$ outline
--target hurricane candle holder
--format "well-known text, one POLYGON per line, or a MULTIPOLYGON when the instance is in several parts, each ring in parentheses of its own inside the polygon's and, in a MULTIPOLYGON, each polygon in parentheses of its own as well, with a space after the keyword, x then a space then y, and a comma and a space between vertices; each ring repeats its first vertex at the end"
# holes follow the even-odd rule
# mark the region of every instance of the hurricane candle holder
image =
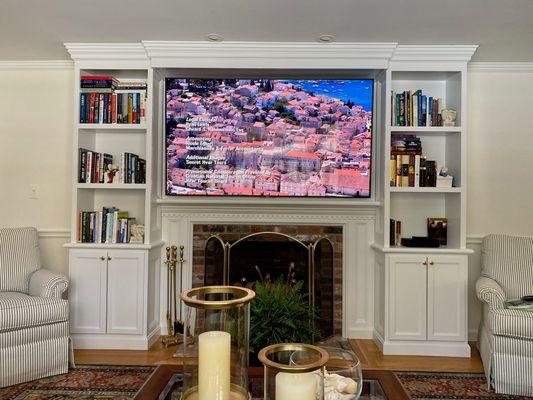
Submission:
POLYGON ((182 400, 251 400, 248 388, 249 331, 250 321, 250 303, 256 294, 252 290, 242 287, 224 286, 207 286, 189 290, 181 293, 180 297, 185 305, 185 317, 184 368, 182 400))
POLYGON ((264 366, 264 400, 324 400, 324 366, 327 362, 329 357, 327 352, 319 347, 306 344, 291 344, 285 343, 272 345, 264 348, 260 351, 258 357, 264 366))

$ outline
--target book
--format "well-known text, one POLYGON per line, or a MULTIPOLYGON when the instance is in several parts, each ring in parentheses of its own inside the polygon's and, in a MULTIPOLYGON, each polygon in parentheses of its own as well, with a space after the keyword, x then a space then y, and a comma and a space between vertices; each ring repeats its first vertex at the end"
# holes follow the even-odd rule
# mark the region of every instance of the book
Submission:
POLYGON ((389 172, 389 178, 390 186, 392 187, 396 186, 396 156, 392 154, 390 155, 389 172))
POLYGON ((396 222, 394 219, 390 219, 389 236, 389 245, 391 246, 395 246, 396 240, 396 222))
POLYGON ((408 187, 409 185, 409 155, 402 155, 402 160, 401 181, 401 186, 404 187, 408 187))
POLYGON ((447 226, 448 222, 447 218, 427 218, 427 227, 428 237, 434 239, 438 240, 439 244, 443 246, 447 246, 447 226))
POLYGON ((409 187, 413 187, 415 186, 414 182, 415 178, 415 156, 413 155, 409 155, 408 174, 408 185, 409 187))
POLYGON ((395 231, 395 244, 396 246, 400 246, 401 244, 401 221, 394 221, 396 222, 395 231))

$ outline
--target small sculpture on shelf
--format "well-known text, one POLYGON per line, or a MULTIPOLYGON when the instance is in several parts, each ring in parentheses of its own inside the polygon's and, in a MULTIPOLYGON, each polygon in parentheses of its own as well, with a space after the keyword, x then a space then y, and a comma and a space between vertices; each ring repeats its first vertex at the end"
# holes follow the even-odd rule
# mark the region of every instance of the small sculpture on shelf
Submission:
POLYGON ((457 113, 454 109, 442 109, 441 114, 444 128, 445 127, 453 127, 455 126, 457 113))
POLYGON ((108 164, 106 173, 107 179, 106 183, 118 183, 119 181, 119 170, 118 165, 114 164, 108 164))
POLYGON ((144 243, 144 233, 145 229, 144 225, 140 224, 134 224, 131 226, 131 230, 130 243, 144 243))

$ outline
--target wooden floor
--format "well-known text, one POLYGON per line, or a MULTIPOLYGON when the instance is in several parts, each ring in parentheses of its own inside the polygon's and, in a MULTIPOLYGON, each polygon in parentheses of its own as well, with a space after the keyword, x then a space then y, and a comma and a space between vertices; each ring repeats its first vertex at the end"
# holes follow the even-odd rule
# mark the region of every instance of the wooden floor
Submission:
MULTIPOLYGON (((349 342, 361 361, 363 369, 370 370, 411 371, 444 372, 484 372, 479 353, 473 343, 471 344, 472 352, 471 358, 442 357, 410 356, 397 356, 383 355, 372 340, 356 339, 349 342)), ((147 351, 119 350, 74 350, 76 364, 101 365, 148 365, 171 364, 181 364, 180 359, 172 357, 177 346, 166 348, 159 341, 147 351)))

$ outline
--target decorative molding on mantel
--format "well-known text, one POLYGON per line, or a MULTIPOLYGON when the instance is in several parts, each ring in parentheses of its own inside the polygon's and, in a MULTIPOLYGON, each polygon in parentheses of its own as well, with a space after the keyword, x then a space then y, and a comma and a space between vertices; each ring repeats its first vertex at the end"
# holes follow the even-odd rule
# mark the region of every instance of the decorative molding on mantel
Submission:
POLYGON ((70 60, 37 60, 33 61, 30 60, 26 61, 0 61, 0 70, 23 70, 40 69, 63 70, 72 70, 74 66, 74 62, 70 60))
POLYGON ((146 63, 155 68, 250 68, 254 69, 283 68, 292 69, 296 68, 313 69, 327 68, 332 69, 385 69, 389 67, 389 62, 447 62, 451 63, 468 62, 477 49, 478 45, 403 45, 393 42, 345 42, 325 43, 303 42, 246 42, 242 41, 213 43, 204 41, 142 41, 138 43, 66 43, 66 47, 73 60, 78 61, 106 60, 114 62, 128 60, 146 63))
POLYGON ((479 45, 398 45, 390 61, 437 61, 444 62, 448 61, 453 62, 469 62, 471 58, 477 49, 479 45))
POLYGON ((301 68, 303 64, 307 68, 385 68, 398 43, 355 43, 351 42, 341 43, 287 42, 246 42, 240 41, 215 43, 195 41, 143 41, 147 55, 151 60, 152 67, 161 67, 191 68, 195 67, 242 68, 301 68))
POLYGON ((533 62, 471 62, 468 66, 468 71, 471 72, 533 72, 533 62))
POLYGON ((204 221, 207 220, 215 221, 219 220, 232 221, 238 215, 240 220, 245 216, 251 219, 249 221, 266 222, 270 222, 278 224, 287 223, 293 223, 299 219, 304 226, 307 223, 318 223, 323 224, 331 221, 334 224, 342 223, 348 220, 355 221, 364 221, 375 220, 375 211, 367 208, 359 209, 335 207, 336 208, 328 209, 313 207, 277 207, 267 208, 247 207, 243 206, 237 207, 221 207, 204 209, 196 207, 170 206, 164 206, 160 209, 162 218, 180 218, 186 216, 192 219, 198 218, 204 221))

